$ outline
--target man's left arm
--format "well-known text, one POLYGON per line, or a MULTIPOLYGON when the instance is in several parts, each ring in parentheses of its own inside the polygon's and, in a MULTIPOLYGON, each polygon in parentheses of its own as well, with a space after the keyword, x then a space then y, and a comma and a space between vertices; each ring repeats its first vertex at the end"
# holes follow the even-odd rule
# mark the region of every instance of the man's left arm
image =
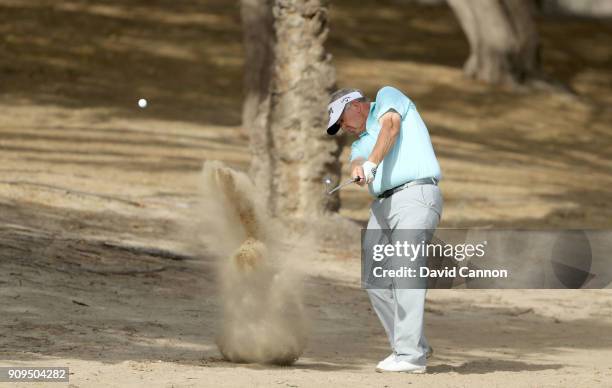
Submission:
POLYGON ((401 118, 400 114, 394 111, 388 111, 379 120, 381 127, 376 143, 368 159, 363 166, 366 177, 366 182, 369 183, 373 180, 373 171, 382 161, 394 145, 400 132, 401 126, 401 118))

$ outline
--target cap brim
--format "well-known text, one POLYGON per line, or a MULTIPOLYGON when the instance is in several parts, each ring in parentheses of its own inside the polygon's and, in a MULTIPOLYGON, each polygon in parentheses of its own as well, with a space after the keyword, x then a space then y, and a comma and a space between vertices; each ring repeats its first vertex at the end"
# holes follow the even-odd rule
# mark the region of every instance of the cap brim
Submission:
POLYGON ((328 136, 329 135, 334 135, 339 131, 340 127, 338 124, 333 124, 332 126, 327 129, 328 136))
POLYGON ((340 127, 338 124, 338 120, 339 120, 347 104, 355 99, 363 97, 360 92, 355 91, 343 96, 342 96, 329 104, 328 107, 329 117, 327 133, 330 135, 335 135, 339 131, 340 127))

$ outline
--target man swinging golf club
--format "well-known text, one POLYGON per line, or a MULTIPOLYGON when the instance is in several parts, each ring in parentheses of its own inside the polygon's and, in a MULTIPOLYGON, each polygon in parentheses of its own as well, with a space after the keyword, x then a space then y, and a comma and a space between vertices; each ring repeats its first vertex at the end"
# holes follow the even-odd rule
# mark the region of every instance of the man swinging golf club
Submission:
MULTIPOLYGON (((341 89, 332 94, 328 110, 329 119, 327 133, 333 136, 341 129, 358 138, 352 143, 350 159, 351 176, 361 186, 368 184, 370 194, 374 197, 362 249, 369 252, 375 244, 392 244, 401 240, 415 245, 429 241, 440 220, 443 204, 441 193, 437 185, 441 177, 440 168, 433 149, 428 131, 413 102, 398 89, 387 86, 378 91, 375 99, 372 103, 358 89, 341 89)), ((391 277, 379 278, 367 277, 363 280, 373 307, 387 334, 393 352, 376 366, 378 372, 396 372, 425 373, 426 361, 430 348, 423 331, 423 320, 426 291, 426 279, 410 279, 391 277)), ((408 264, 415 266, 426 265, 426 257, 422 255, 412 261, 397 257, 385 261, 385 268, 391 269, 408 264)))

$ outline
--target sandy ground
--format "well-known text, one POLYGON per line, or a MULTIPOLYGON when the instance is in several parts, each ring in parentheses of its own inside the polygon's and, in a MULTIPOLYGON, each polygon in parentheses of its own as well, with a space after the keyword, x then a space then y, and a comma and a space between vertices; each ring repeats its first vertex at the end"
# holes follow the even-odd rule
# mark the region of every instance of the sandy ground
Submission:
MULTIPOLYGON (((214 344, 219 307, 213 261, 204 251, 194 253, 184 247, 186 228, 194 222, 198 174, 203 160, 216 159, 243 170, 249 163, 248 147, 239 127, 241 52, 237 9, 222 2, 155 2, 109 2, 95 6, 80 1, 2 1, 0 155, 0 366, 69 366, 71 387, 360 386, 612 387, 612 302, 610 290, 555 291, 551 290, 431 290, 428 295, 425 330, 435 350, 425 376, 377 374, 372 367, 389 353, 385 336, 359 283, 358 228, 345 233, 355 239, 347 245, 323 244, 304 259, 306 302, 313 326, 306 354, 292 367, 236 365, 221 361, 214 344), (135 106, 138 97, 149 98, 150 106, 142 111, 135 106)), ((352 83, 372 94, 380 85, 395 84, 412 96, 427 122, 446 177, 442 185, 446 203, 442 226, 612 227, 612 135, 611 24, 604 22, 542 20, 545 69, 580 93, 576 96, 546 91, 512 93, 471 83, 462 78, 460 68, 467 49, 449 12, 433 9, 394 11, 393 5, 356 9, 340 1, 332 13, 336 28, 329 38, 341 85, 352 83), (389 33, 400 25, 415 39, 407 42, 389 33), (427 51, 417 39, 438 49, 427 51), (385 23, 365 23, 371 16, 385 23), (382 40, 387 45, 374 56, 382 40)), ((342 214, 361 222, 367 217, 368 194, 353 188, 342 193, 342 214)), ((41 383, 0 384, 4 386, 46 386, 41 383)))

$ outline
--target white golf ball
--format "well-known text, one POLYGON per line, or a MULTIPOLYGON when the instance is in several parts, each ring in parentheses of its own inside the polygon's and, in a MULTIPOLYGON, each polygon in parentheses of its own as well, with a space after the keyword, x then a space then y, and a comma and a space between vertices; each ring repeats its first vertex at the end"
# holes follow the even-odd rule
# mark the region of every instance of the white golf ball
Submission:
POLYGON ((138 100, 138 106, 141 108, 145 108, 147 105, 147 100, 142 98, 138 100))

